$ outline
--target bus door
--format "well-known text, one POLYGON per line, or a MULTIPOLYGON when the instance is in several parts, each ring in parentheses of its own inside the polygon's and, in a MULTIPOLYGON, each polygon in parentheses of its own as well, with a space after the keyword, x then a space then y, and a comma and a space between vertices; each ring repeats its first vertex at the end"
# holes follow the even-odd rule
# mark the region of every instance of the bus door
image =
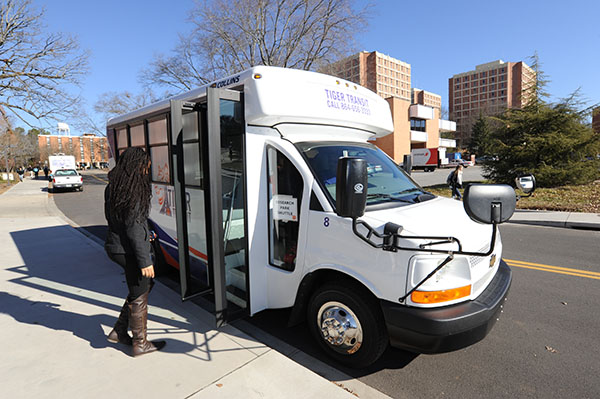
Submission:
POLYGON ((176 100, 171 100, 171 128, 173 148, 173 168, 176 209, 185 209, 185 212, 176 212, 179 259, 179 267, 182 301, 201 295, 212 295, 217 327, 248 313, 248 270, 245 154, 245 131, 243 94, 237 91, 208 87, 206 102, 192 103, 176 100))

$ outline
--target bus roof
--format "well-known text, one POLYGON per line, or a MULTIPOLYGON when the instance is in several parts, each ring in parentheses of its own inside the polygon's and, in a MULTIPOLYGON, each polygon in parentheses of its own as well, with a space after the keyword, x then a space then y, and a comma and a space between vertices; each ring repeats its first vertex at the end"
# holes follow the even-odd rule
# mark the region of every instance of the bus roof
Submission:
POLYGON ((172 99, 192 102, 201 101, 206 95, 207 88, 211 86, 221 88, 238 88, 243 86, 245 106, 245 120, 248 125, 273 126, 284 123, 297 123, 342 126, 355 128, 372 132, 375 137, 385 136, 393 131, 393 124, 389 107, 386 101, 372 91, 354 83, 335 77, 315 72, 264 66, 258 66, 190 91, 109 120, 106 126, 111 127, 148 115, 168 110, 172 99))

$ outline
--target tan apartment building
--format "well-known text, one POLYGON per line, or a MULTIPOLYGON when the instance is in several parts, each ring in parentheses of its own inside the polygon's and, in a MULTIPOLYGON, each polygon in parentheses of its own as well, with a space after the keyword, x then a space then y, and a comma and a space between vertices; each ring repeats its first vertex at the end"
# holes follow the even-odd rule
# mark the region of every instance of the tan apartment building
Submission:
POLYGON ((459 146, 466 146, 470 140, 472 127, 474 123, 481 115, 485 116, 497 114, 508 108, 521 108, 527 101, 526 91, 535 81, 535 73, 528 65, 521 61, 517 62, 505 62, 501 60, 495 61, 479 65, 474 70, 456 74, 449 79, 449 116, 451 120, 456 121, 457 129, 456 137, 459 146))
POLYGON ((594 131, 598 134, 600 134, 600 107, 596 107, 592 112, 592 127, 594 131))
POLYGON ((375 92, 384 98, 393 97, 398 97, 406 100, 410 100, 411 88, 411 66, 407 63, 376 51, 370 52, 362 51, 362 52, 352 55, 325 68, 322 72, 339 77, 346 80, 354 82, 375 92))
POLYGON ((38 142, 40 157, 40 163, 45 164, 48 160, 48 156, 60 153, 67 155, 73 155, 78 164, 84 164, 88 167, 92 166, 99 167, 101 162, 108 162, 108 143, 106 137, 99 137, 93 134, 84 134, 81 136, 55 135, 38 135, 38 142))
POLYGON ((419 104, 432 107, 437 109, 441 111, 441 96, 427 91, 415 88, 412 88, 411 93, 411 102, 414 104, 419 104))
POLYGON ((419 89, 411 90, 411 66, 407 63, 376 51, 370 52, 363 51, 332 64, 326 68, 322 72, 359 84, 373 91, 385 99, 389 103, 394 123, 394 133, 385 137, 377 139, 374 143, 398 163, 403 161, 404 155, 411 154, 411 149, 420 148, 439 148, 440 158, 445 159, 446 148, 456 146, 455 140, 440 138, 440 132, 454 132, 456 127, 455 122, 441 120, 441 96, 419 89))

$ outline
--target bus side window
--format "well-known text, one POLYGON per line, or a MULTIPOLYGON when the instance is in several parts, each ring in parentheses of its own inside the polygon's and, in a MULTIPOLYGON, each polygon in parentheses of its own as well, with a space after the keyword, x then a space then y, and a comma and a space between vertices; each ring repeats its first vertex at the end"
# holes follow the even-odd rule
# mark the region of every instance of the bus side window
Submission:
POLYGON ((148 122, 148 135, 150 148, 151 164, 152 181, 166 183, 170 183, 170 177, 169 158, 167 132, 167 121, 165 117, 148 122))
POLYGON ((117 141, 117 151, 119 155, 127 148, 129 144, 128 145, 127 127, 122 127, 124 128, 119 129, 116 131, 117 141))
POLYGON ((299 219, 303 190, 303 180, 301 175, 294 165, 282 154, 274 148, 268 148, 267 153, 268 172, 269 218, 269 260, 271 265, 290 271, 295 269, 299 227, 299 219))

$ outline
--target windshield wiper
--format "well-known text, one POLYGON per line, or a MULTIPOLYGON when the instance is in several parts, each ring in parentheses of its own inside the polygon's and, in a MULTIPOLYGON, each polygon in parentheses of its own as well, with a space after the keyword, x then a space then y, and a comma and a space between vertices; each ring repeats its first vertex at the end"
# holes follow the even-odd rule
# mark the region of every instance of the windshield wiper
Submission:
POLYGON ((389 199, 389 200, 402 202, 409 203, 414 203, 413 201, 400 198, 397 197, 389 194, 379 193, 370 193, 372 194, 367 194, 367 199, 389 199))
POLYGON ((392 193, 392 195, 397 196, 395 195, 400 195, 409 193, 415 191, 419 191, 423 193, 424 192, 422 189, 414 187, 415 188, 410 188, 397 192, 392 193))

